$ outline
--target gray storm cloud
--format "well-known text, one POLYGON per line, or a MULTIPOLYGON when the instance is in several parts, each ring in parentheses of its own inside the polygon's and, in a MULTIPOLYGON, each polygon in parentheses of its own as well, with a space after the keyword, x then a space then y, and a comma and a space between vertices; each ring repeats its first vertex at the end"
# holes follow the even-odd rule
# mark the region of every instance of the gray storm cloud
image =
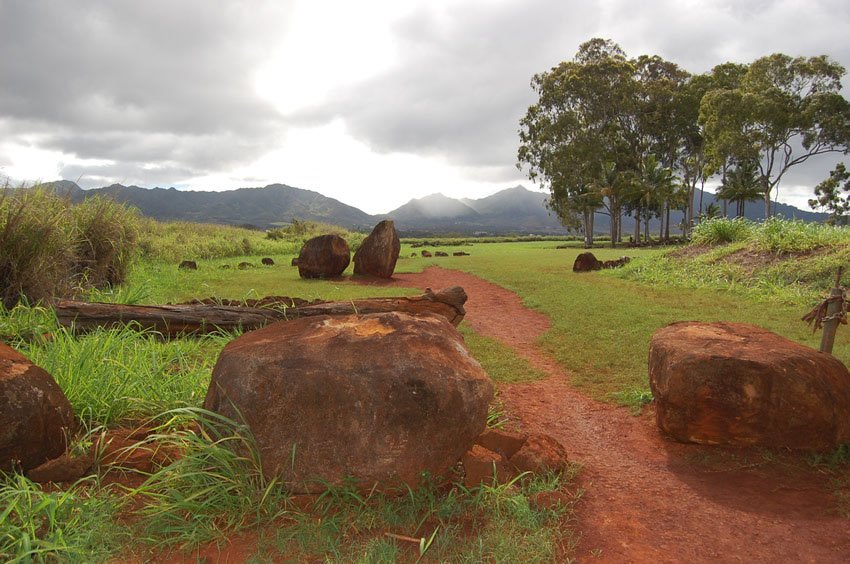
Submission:
MULTIPOLYGON (((709 2, 602 0, 596 3, 548 0, 452 2, 440 7, 424 3, 394 26, 395 65, 379 74, 335 89, 318 105, 283 116, 255 92, 255 74, 287 33, 291 4, 277 2, 165 1, 58 2, 0 0, 0 136, 83 158, 114 161, 104 167, 67 166, 62 175, 71 178, 86 174, 91 186, 104 177, 151 186, 224 171, 252 162, 277 147, 288 126, 322 125, 342 118, 349 133, 379 153, 408 153, 440 157, 459 167, 466 178, 499 182, 517 179, 515 163, 518 121, 534 98, 529 83, 531 76, 573 56, 579 44, 596 35, 615 40, 631 55, 658 54, 695 73, 729 60, 747 62, 777 50, 792 55, 828 54, 845 65, 850 64, 850 44, 845 37, 850 18, 850 4, 841 0, 799 1, 709 2)), ((792 180, 813 184, 827 175, 824 164, 796 170, 792 180)), ((0 167, 10 160, 0 152, 0 167)))
MULTIPOLYGON (((77 2, 3 1, 0 22, 0 75, 0 128, 7 138, 26 139, 40 148, 58 150, 76 157, 116 161, 100 171, 145 182, 155 168, 200 174, 224 169, 262 154, 278 135, 282 125, 278 112, 254 93, 253 73, 283 30, 288 8, 282 3, 195 2, 144 1, 77 2)), ((74 169, 62 172, 71 177, 74 169)))

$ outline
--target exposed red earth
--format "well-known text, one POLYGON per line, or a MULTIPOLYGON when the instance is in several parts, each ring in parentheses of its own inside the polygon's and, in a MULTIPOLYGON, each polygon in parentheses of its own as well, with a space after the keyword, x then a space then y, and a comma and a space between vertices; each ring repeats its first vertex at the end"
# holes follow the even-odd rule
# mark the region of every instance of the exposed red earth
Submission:
POLYGON ((500 398, 521 430, 550 434, 565 446, 571 458, 584 466, 580 480, 586 492, 579 507, 576 527, 583 535, 575 555, 580 561, 646 562, 843 562, 850 561, 850 521, 835 513, 836 501, 826 476, 808 467, 802 455, 679 444, 661 435, 655 425, 651 407, 635 418, 628 410, 590 399, 570 386, 568 374, 536 344, 538 337, 550 327, 546 315, 524 307, 518 295, 465 272, 432 267, 420 273, 395 274, 391 280, 380 280, 374 284, 433 289, 461 285, 468 295, 466 322, 478 333, 502 341, 550 377, 528 384, 501 384, 500 398))

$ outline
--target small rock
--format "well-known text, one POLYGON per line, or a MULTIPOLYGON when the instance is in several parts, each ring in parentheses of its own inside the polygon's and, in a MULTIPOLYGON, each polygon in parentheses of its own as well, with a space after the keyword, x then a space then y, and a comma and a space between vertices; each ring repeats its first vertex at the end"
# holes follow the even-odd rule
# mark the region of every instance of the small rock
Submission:
POLYGON ((418 256, 416 252, 412 252, 410 256, 412 258, 416 257, 418 256))
POLYGON ((457 251, 452 253, 454 257, 455 256, 470 256, 470 254, 466 252, 462 251, 457 251))
POLYGON ((567 470, 569 463, 566 451, 562 445, 552 437, 544 434, 530 434, 521 448, 514 455, 509 458, 510 463, 514 465, 519 472, 530 472, 536 474, 544 473, 548 471, 559 472, 567 470))
POLYGON ((521 448, 528 438, 527 434, 516 433, 500 429, 486 429, 476 440, 476 444, 480 445, 489 450, 502 455, 509 459, 521 448))
POLYGON ((464 485, 469 488, 485 484, 490 485, 507 483, 515 476, 505 456, 489 450, 478 444, 474 444, 470 450, 465 453, 461 459, 464 469, 464 485))
POLYGON ((240 262, 237 266, 238 269, 243 270, 253 268, 256 266, 249 262, 240 262))
POLYGON ((218 267, 221 269, 230 269, 231 267, 231 265, 229 264, 223 264, 218 267))
POLYGON ((621 267, 628 263, 631 259, 627 255, 615 260, 602 261, 602 269, 609 269, 621 267))
POLYGON ((269 257, 264 257, 260 260, 262 264, 268 266, 273 266, 275 263, 273 259, 269 257))
POLYGON ((432 253, 431 252, 427 250, 423 250, 421 253, 421 256, 427 258, 432 257, 432 253))
POLYGON ((197 270, 198 268, 197 263, 194 261, 188 260, 184 260, 178 265, 178 269, 193 270, 197 270))
POLYGON ((37 483, 60 482, 73 482, 84 476, 91 468, 94 461, 91 453, 72 456, 70 453, 66 452, 58 457, 48 461, 30 470, 26 474, 27 478, 37 483))
POLYGON ((437 251, 433 254, 438 257, 445 257, 449 256, 448 253, 441 251, 437 251))

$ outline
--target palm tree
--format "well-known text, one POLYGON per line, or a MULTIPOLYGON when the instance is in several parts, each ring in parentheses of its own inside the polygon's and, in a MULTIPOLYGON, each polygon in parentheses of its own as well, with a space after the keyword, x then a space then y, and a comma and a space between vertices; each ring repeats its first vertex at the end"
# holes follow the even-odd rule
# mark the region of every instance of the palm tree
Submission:
POLYGON ((744 216, 746 202, 761 200, 764 196, 764 189, 762 184, 759 180, 758 163, 752 160, 745 160, 737 163, 735 167, 728 170, 717 193, 717 197, 722 200, 736 203, 736 217, 744 216))
POLYGON ((635 215, 635 240, 639 242, 640 238, 640 222, 642 218, 645 226, 645 236, 649 241, 649 222, 653 216, 661 213, 661 206, 665 199, 673 192, 674 184, 674 177, 671 169, 661 165, 654 155, 649 155, 642 161, 639 173, 635 176, 629 206, 635 215))

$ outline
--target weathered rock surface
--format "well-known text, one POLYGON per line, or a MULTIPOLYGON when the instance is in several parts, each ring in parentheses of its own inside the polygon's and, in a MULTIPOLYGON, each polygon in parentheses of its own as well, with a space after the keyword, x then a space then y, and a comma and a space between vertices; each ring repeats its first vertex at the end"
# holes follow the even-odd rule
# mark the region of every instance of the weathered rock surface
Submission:
POLYGON ((432 253, 431 252, 427 250, 423 250, 421 253, 421 256, 426 258, 431 257, 432 257, 432 253))
POLYGON ((515 453, 519 451, 528 438, 528 434, 517 433, 499 429, 487 429, 475 440, 476 444, 480 445, 489 450, 497 453, 507 458, 512 457, 515 453))
POLYGON ((332 278, 340 276, 350 264, 350 250, 346 241, 338 235, 329 234, 312 238, 305 243, 300 252, 297 264, 301 278, 332 278))
POLYGON ((197 270, 198 268, 197 263, 194 261, 188 260, 184 260, 178 265, 178 269, 191 270, 197 270))
POLYGON ((58 457, 50 460, 30 470, 26 474, 27 478, 37 483, 60 482, 72 482, 77 480, 86 475, 93 465, 94 458, 90 452, 78 455, 73 455, 69 452, 65 452, 58 457))
POLYGON ((281 476, 293 493, 323 490, 318 480, 338 485, 350 474, 361 487, 370 487, 376 482, 385 487, 418 483, 423 471, 435 477, 443 474, 461 458, 484 428, 493 385, 478 363, 472 358, 456 330, 440 315, 412 316, 398 313, 307 318, 276 324, 240 336, 225 347, 215 367, 204 407, 245 423, 251 428, 259 447, 264 473, 268 476, 281 476))
POLYGON ((61 455, 66 448, 66 437, 71 435, 75 427, 71 405, 50 374, 7 345, 0 343, 0 470, 8 471, 18 464, 23 470, 29 470, 61 455))
POLYGON ((400 253, 400 242, 398 233, 392 220, 383 220, 376 225, 372 231, 363 241, 354 255, 354 274, 370 276, 381 278, 391 278, 400 253))
POLYGON ((650 385, 656 401, 657 424, 666 433, 679 441, 728 445, 754 445, 820 450, 829 449, 850 441, 850 375, 844 365, 832 356, 791 341, 757 326, 734 323, 679 322, 660 329, 652 336, 649 359, 650 385))
POLYGON ((273 259, 269 257, 264 257, 260 260, 262 264, 268 266, 273 266, 275 263, 273 259))
POLYGON ((547 472, 562 472, 568 470, 569 462, 565 448, 555 439, 549 435, 539 434, 531 434, 525 441, 520 449, 509 458, 509 462, 515 467, 518 472, 530 472, 536 474, 547 472))
POLYGON ((585 272, 599 270, 602 268, 602 264, 595 256, 592 252, 583 252, 578 255, 574 261, 573 270, 575 272, 585 272))
POLYGON ((476 443, 471 449, 464 454, 461 460, 464 468, 464 485, 469 488, 485 484, 491 485, 507 483, 516 475, 513 469, 504 456, 500 454, 487 449, 476 443))

